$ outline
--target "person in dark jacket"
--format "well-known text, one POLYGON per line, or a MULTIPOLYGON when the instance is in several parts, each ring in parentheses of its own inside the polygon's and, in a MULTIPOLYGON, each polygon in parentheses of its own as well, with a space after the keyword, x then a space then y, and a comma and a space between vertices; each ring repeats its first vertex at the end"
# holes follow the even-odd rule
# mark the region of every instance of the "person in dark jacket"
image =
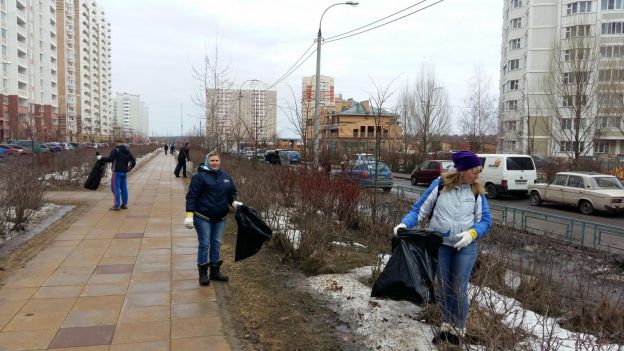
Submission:
POLYGON ((169 148, 169 146, 167 144, 164 144, 164 150, 166 156, 169 148))
POLYGON ((174 172, 175 177, 180 177, 180 171, 182 170, 184 179, 185 178, 187 178, 186 171, 186 163, 189 158, 189 145, 190 145, 187 141, 184 146, 179 150, 178 155, 178 162, 174 172))
POLYGON ((136 160, 127 147, 123 144, 119 144, 113 149, 108 157, 101 157, 99 161, 106 162, 112 162, 112 167, 111 188, 114 198, 114 206, 109 210, 118 211, 121 209, 127 209, 128 200, 127 179, 127 174, 136 164, 136 160))
POLYGON ((236 188, 232 179, 229 175, 220 169, 220 155, 214 151, 206 156, 205 164, 201 164, 196 174, 192 177, 186 197, 186 217, 184 221, 185 226, 189 229, 196 228, 199 244, 198 248, 197 263, 200 285, 209 285, 210 280, 221 281, 229 281, 228 277, 219 271, 223 261, 220 258, 221 241, 225 225, 225 218, 229 211, 230 204, 234 209, 243 204, 237 200, 236 188), (211 271, 208 277, 208 267, 211 271))
POLYGON ((169 148, 170 154, 175 156, 174 152, 175 150, 175 145, 173 144, 171 144, 169 148))

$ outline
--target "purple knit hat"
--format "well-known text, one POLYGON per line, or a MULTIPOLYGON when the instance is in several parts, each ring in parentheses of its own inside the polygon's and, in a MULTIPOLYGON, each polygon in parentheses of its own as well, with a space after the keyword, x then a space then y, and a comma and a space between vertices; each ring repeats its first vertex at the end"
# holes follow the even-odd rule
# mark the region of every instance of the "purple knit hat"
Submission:
POLYGON ((456 171, 463 171, 471 169, 475 167, 482 166, 481 160, 477 156, 474 152, 467 150, 463 150, 453 154, 452 157, 455 167, 456 171))

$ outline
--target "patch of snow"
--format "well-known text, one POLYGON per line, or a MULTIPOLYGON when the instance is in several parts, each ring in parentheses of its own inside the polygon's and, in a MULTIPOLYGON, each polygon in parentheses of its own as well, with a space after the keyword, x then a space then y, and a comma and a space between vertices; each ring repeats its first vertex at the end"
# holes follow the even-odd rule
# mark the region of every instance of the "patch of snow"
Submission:
POLYGON ((360 248, 366 248, 366 246, 362 244, 356 242, 352 243, 350 243, 334 241, 330 243, 333 244, 331 245, 346 247, 352 246, 360 248))

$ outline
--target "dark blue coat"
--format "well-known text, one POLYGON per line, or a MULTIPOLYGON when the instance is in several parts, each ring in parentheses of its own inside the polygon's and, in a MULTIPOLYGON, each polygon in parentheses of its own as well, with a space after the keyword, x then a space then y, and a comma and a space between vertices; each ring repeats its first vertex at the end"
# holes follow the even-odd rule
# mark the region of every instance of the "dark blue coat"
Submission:
POLYGON ((222 220, 228 213, 230 204, 237 199, 237 192, 232 178, 226 173, 220 170, 215 171, 204 165, 201 165, 196 174, 192 177, 186 198, 186 212, 195 212, 212 220, 217 221, 222 220))

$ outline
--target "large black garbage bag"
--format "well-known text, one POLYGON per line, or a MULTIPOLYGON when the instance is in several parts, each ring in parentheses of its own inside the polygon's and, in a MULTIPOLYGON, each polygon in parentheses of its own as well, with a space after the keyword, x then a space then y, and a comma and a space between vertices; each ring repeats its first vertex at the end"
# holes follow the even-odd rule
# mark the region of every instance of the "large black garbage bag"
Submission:
POLYGON ((442 243, 442 239, 437 232, 421 230, 400 230, 398 237, 393 238, 392 242, 393 252, 386 266, 372 288, 371 297, 384 297, 396 300, 407 300, 417 304, 430 303, 435 303, 434 280, 437 267, 438 249, 442 243))
POLYGON ((244 205, 238 206, 235 218, 237 223, 238 229, 237 239, 235 253, 235 262, 249 257, 257 253, 260 249, 265 240, 271 240, 272 230, 263 220, 257 210, 251 207, 244 205))
POLYGON ((106 163, 100 160, 96 160, 92 169, 84 184, 84 187, 89 190, 97 190, 101 182, 102 177, 104 176, 106 167, 106 163))

